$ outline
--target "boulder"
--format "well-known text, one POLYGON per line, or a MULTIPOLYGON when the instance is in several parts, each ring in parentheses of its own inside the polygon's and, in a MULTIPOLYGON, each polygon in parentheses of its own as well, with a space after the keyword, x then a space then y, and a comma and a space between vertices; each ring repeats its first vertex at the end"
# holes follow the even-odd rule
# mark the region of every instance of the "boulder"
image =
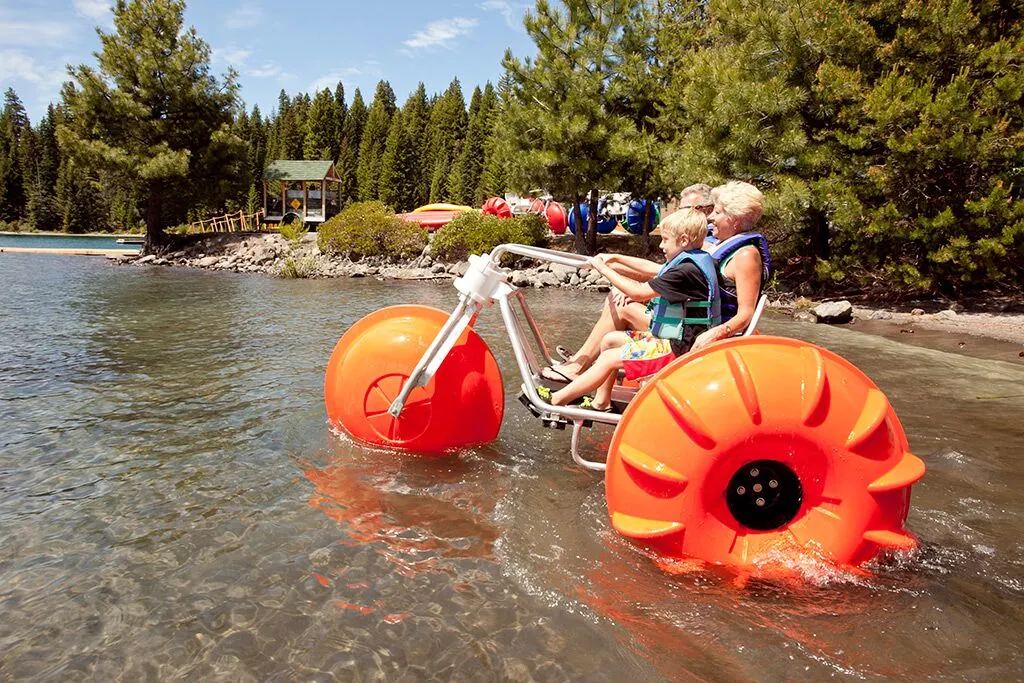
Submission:
POLYGON ((138 264, 148 264, 154 262, 157 258, 157 256, 153 254, 149 254, 140 258, 135 262, 138 264))
POLYGON ((219 262, 220 257, 216 256, 205 256, 200 258, 196 261, 195 265, 202 268, 208 268, 219 262))
POLYGON ((891 312, 882 310, 874 310, 867 316, 869 320, 888 320, 893 318, 893 314, 891 312))
POLYGON ((843 300, 844 301, 822 303, 816 306, 812 309, 812 313, 816 316, 817 322, 829 324, 841 324, 850 322, 853 317, 853 306, 849 301, 843 300))
POLYGON ((911 311, 911 315, 914 316, 923 316, 925 313, 924 309, 916 308, 911 311))

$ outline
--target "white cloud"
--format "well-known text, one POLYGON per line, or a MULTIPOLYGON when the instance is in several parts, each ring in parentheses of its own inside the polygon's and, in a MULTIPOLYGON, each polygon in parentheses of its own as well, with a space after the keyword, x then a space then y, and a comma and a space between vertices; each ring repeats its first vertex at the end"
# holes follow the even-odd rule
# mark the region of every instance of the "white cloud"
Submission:
POLYGON ((511 3, 506 0, 487 0, 477 5, 480 9, 499 12, 504 18, 506 24, 513 29, 522 29, 522 17, 524 13, 529 7, 528 5, 516 4, 511 3))
POLYGON ((111 13, 112 3, 110 0, 73 0, 72 4, 76 13, 97 21, 112 19, 111 13))
POLYGON ((225 48, 214 48, 211 57, 211 61, 215 64, 221 64, 239 68, 243 66, 252 53, 250 50, 233 47, 227 47, 225 48))
POLYGON ((19 79, 23 81, 35 84, 41 88, 51 88, 59 86, 69 78, 63 65, 57 66, 48 66, 40 63, 30 56, 18 50, 0 50, 0 82, 9 82, 19 79))
POLYGON ((260 67, 253 68, 246 70, 245 74, 257 78, 275 78, 279 80, 291 77, 277 64, 273 63, 266 63, 260 67))
POLYGON ((5 17, 0 20, 0 45, 23 45, 37 47, 41 44, 63 43, 69 40, 73 32, 70 24, 48 21, 24 21, 10 20, 5 17))
POLYGON ((230 12, 225 18, 224 25, 230 29, 235 29, 254 28, 261 24, 263 17, 263 12, 262 8, 254 4, 242 4, 230 12))
POLYGON ((467 33, 479 23, 478 19, 473 18, 455 17, 457 18, 439 20, 428 23, 423 29, 414 33, 412 37, 402 42, 408 49, 423 49, 437 46, 448 47, 458 37, 467 33))

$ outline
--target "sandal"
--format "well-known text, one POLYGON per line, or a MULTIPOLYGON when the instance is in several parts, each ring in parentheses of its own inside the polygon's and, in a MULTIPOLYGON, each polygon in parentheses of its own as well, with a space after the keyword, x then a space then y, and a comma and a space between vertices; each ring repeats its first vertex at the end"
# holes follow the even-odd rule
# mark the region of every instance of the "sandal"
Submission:
POLYGON ((567 348, 561 345, 556 345, 555 350, 556 354, 565 362, 573 362, 572 354, 568 350, 567 348))
POLYGON ((583 397, 577 405, 582 408, 599 412, 612 412, 613 408, 611 404, 605 407, 597 407, 594 402, 594 398, 588 395, 583 397))
POLYGON ((567 375, 556 369, 552 366, 547 366, 542 368, 539 374, 544 379, 552 382, 565 383, 567 384, 573 381, 573 378, 568 377, 567 375))

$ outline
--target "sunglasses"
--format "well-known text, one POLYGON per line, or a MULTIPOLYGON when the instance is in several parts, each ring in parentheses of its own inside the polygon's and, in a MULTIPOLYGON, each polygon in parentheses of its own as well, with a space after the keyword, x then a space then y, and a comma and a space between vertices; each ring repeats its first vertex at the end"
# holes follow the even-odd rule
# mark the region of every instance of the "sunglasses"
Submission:
POLYGON ((683 209, 693 209, 700 210, 711 209, 715 206, 712 204, 699 204, 697 205, 684 205, 678 208, 683 209))

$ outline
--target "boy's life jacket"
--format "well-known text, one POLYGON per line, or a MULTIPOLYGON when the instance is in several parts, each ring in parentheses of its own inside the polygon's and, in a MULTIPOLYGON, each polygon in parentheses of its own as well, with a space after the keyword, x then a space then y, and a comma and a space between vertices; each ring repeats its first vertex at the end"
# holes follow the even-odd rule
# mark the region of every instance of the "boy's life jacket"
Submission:
POLYGON ((721 323, 721 316, 719 287, 715 262, 707 252, 697 249, 682 252, 665 264, 659 271, 658 276, 688 260, 700 269, 708 283, 708 295, 705 301, 692 301, 685 303, 671 303, 660 296, 653 298, 650 307, 652 315, 650 326, 652 335, 661 338, 683 340, 685 326, 692 325, 713 326, 721 323))
POLYGON ((760 253, 762 264, 761 280, 758 295, 759 298, 767 284, 770 274, 770 258, 767 240, 761 233, 753 232, 743 232, 721 241, 711 249, 710 254, 717 266, 718 282, 721 293, 721 311, 722 321, 726 322, 736 315, 738 308, 738 304, 735 283, 725 277, 724 272, 726 266, 733 256, 742 248, 748 246, 755 246, 760 253))

